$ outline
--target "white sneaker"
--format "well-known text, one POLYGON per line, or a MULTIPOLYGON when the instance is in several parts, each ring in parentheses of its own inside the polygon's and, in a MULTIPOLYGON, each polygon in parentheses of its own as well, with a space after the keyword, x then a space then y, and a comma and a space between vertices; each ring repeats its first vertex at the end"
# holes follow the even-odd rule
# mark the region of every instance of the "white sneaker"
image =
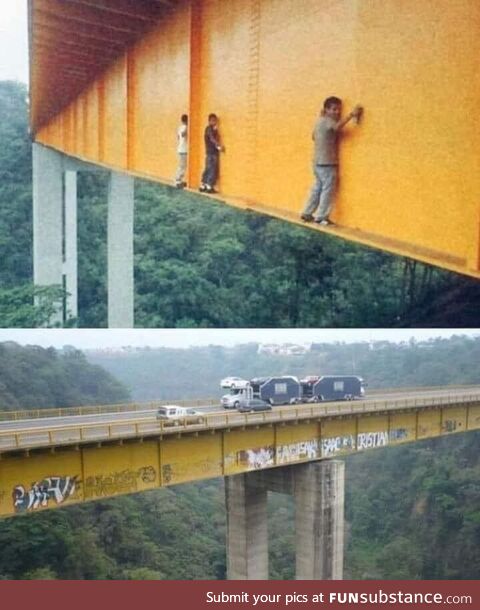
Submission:
POLYGON ((317 219, 316 218, 315 223, 322 225, 320 226, 330 226, 334 225, 334 223, 328 219, 317 219))

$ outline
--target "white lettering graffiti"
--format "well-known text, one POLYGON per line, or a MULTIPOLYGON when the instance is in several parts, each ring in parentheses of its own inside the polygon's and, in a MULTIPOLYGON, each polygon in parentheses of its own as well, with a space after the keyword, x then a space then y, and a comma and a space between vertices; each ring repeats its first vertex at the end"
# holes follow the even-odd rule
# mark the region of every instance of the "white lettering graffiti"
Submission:
POLYGON ((304 459, 314 459, 318 457, 319 444, 317 439, 312 439, 312 440, 286 445, 282 445, 277 448, 277 463, 287 463, 304 459))
POLYGON ((14 487, 12 495, 14 508, 15 512, 24 512, 30 510, 35 510, 42 507, 47 507, 50 500, 54 500, 57 505, 62 503, 67 499, 74 495, 78 476, 71 477, 48 477, 39 482, 32 483, 31 487, 28 491, 21 484, 14 487))
POLYGON ((355 447, 354 435, 346 435, 344 436, 330 437, 322 440, 322 457, 328 457, 342 451, 348 452, 349 451, 353 451, 355 447))
POLYGON ((248 450, 244 450, 237 453, 237 458, 239 463, 249 468, 256 469, 264 468, 269 466, 274 465, 274 448, 270 446, 248 450))
POLYGON ((359 433, 357 436, 357 448, 358 450, 375 448, 388 445, 389 441, 389 436, 387 431, 381 431, 377 432, 359 433))

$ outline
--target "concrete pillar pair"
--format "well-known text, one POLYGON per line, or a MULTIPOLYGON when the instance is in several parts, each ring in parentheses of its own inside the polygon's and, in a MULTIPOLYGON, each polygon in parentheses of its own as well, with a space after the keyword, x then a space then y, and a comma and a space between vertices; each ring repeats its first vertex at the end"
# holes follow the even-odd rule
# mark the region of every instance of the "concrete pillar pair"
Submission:
MULTIPOLYGON (((78 315, 77 230, 77 171, 101 171, 99 167, 77 161, 42 145, 33 143, 33 192, 34 282, 35 286, 63 285, 69 294, 63 311, 59 311, 51 323, 61 323, 67 314, 74 317, 78 315)), ((108 200, 108 327, 131 328, 134 324, 133 233, 134 201, 134 178, 117 172, 110 172, 108 200)))
POLYGON ((296 558, 296 580, 326 580, 343 578, 344 516, 344 462, 328 460, 283 467, 226 477, 227 535, 227 575, 229 579, 268 579, 267 491, 293 494, 295 502, 296 558))

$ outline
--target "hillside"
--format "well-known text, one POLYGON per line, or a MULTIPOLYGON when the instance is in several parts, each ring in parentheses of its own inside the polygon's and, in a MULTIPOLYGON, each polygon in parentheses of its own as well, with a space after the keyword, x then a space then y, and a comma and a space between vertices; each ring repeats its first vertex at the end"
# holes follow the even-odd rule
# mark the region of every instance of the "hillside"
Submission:
POLYGON ((87 358, 91 362, 102 366, 129 387, 132 397, 137 400, 203 398, 220 397, 222 393, 218 382, 224 377, 235 375, 248 379, 259 376, 290 374, 301 377, 306 375, 355 374, 362 376, 368 384, 367 390, 382 388, 457 384, 480 384, 480 337, 472 338, 457 336, 450 339, 439 339, 423 342, 410 341, 399 345, 387 342, 341 344, 314 344, 310 352, 302 355, 282 356, 258 353, 258 345, 253 343, 229 348, 214 346, 183 349, 150 348, 112 353, 101 351, 87 351, 87 358))
POLYGON ((12 342, 0 343, 0 411, 11 411, 30 408, 55 408, 84 405, 112 404, 129 401, 129 394, 125 387, 103 368, 88 363, 83 353, 73 348, 66 348, 60 352, 52 348, 46 349, 35 346, 22 347, 12 342))

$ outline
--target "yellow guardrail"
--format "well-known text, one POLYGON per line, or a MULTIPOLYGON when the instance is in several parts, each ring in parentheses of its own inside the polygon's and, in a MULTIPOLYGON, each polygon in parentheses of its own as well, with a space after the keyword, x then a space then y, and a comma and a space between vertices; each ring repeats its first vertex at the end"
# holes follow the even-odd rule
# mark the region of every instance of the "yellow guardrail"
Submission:
POLYGON ((86 406, 58 408, 49 408, 45 409, 39 408, 14 411, 0 411, 0 422, 5 421, 15 421, 19 420, 82 415, 91 415, 149 410, 153 410, 165 405, 172 404, 185 407, 212 406, 220 403, 218 399, 208 398, 208 399, 163 400, 149 401, 145 402, 121 403, 110 405, 86 406))
MULTIPOLYGON (((11 411, 0 411, 0 421, 15 421, 19 420, 82 415, 90 415, 153 410, 165 405, 172 404, 185 407, 214 406, 220 404, 220 398, 206 398, 202 399, 176 399, 126 403, 121 403, 109 405, 85 406, 58 408, 39 408, 11 411)), ((476 388, 478 384, 470 384, 466 385, 387 388, 367 389, 367 397, 385 393, 404 393, 413 391, 422 392, 441 390, 452 390, 476 388)))
POLYGON ((330 417, 430 407, 437 407, 480 403, 480 391, 469 394, 421 397, 381 401, 367 400, 347 402, 337 402, 318 404, 306 404, 288 407, 275 407, 270 411, 252 413, 226 412, 222 411, 171 420, 137 421, 125 420, 115 422, 51 426, 47 428, 18 429, 0 432, 0 452, 55 446, 123 439, 137 437, 154 436, 172 433, 192 432, 261 424, 330 417))

